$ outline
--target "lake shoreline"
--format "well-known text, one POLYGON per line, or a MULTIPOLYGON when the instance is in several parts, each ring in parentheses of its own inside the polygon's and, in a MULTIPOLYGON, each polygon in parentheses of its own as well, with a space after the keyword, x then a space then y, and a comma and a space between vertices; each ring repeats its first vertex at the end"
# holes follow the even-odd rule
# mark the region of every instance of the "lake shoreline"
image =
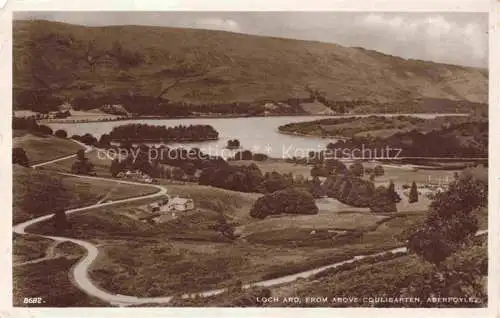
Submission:
MULTIPOLYGON (((50 123, 48 126, 55 131, 59 129, 65 130, 69 136, 90 133, 98 139, 104 134, 109 134, 114 127, 129 124, 144 124, 168 127, 198 125, 210 125, 219 133, 218 140, 198 142, 190 142, 188 147, 196 147, 206 153, 224 156, 229 155, 234 155, 235 150, 226 149, 229 140, 238 139, 241 149, 248 149, 255 153, 264 153, 270 157, 303 157, 312 151, 316 152, 325 149, 329 143, 336 141, 333 137, 321 138, 314 136, 302 136, 295 134, 285 134, 278 131, 278 127, 293 122, 306 121, 325 118, 325 116, 268 116, 266 117, 222 118, 213 119, 209 118, 165 119, 146 119, 138 120, 99 122, 75 124, 69 123, 50 123)), ((432 118, 436 116, 443 116, 443 114, 414 114, 415 117, 432 118)), ((182 142, 172 144, 176 146, 188 145, 182 142)), ((386 116, 395 116, 391 114, 386 116)), ((346 115, 351 117, 354 115, 346 115)))
POLYGON ((334 118, 357 117, 382 116, 389 116, 393 117, 398 116, 407 116, 430 115, 442 117, 451 116, 469 116, 472 114, 466 113, 434 113, 423 112, 419 113, 410 113, 406 114, 398 113, 367 113, 337 114, 333 115, 325 114, 288 114, 284 113, 280 114, 254 115, 248 115, 250 114, 243 115, 239 114, 235 115, 212 115, 202 116, 198 115, 186 116, 139 116, 98 119, 93 120, 85 119, 44 119, 38 120, 39 123, 44 124, 51 124, 55 123, 72 124, 102 122, 101 123, 119 121, 142 120, 161 120, 184 119, 209 119, 254 118, 283 117, 315 117, 334 118))
POLYGON ((278 128, 277 131, 281 134, 292 136, 302 137, 311 138, 330 139, 332 139, 336 141, 341 140, 347 140, 351 138, 352 137, 341 136, 335 135, 337 136, 324 136, 312 134, 307 134, 303 133, 295 132, 284 131, 278 128))

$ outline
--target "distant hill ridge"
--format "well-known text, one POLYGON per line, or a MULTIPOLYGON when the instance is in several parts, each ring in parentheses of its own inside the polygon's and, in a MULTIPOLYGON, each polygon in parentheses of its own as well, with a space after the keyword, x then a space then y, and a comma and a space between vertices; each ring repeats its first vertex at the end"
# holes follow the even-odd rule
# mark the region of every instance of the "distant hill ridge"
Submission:
POLYGON ((51 98, 67 101, 79 108, 95 108, 107 104, 123 103, 112 99, 120 96, 141 97, 144 103, 153 104, 160 108, 171 102, 202 105, 207 104, 266 101, 285 101, 293 99, 306 99, 316 94, 324 103, 346 102, 384 104, 426 99, 487 103, 488 93, 488 71, 483 69, 400 58, 361 48, 350 48, 328 43, 249 35, 222 31, 144 26, 122 26, 90 27, 40 20, 14 21, 13 29, 14 79, 14 108, 28 108, 32 105, 54 102, 51 98), (83 99, 88 103, 103 103, 100 105, 84 105, 83 99))

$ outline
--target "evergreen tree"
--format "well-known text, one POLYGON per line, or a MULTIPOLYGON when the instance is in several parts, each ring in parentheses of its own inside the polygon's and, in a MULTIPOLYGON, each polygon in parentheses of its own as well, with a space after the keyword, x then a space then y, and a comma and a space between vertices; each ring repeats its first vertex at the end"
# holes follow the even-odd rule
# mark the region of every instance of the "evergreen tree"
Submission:
POLYGON ((79 149, 76 154, 77 161, 78 160, 80 160, 81 161, 86 159, 84 150, 83 149, 79 149))
POLYGON ((104 134, 100 137, 99 142, 99 146, 103 147, 107 147, 106 148, 111 146, 111 139, 109 135, 110 134, 104 134))
POLYGON ((389 185, 388 192, 390 197, 393 202, 398 203, 401 201, 401 197, 399 195, 395 190, 395 186, 392 180, 391 180, 389 185))
POLYGON ((81 150, 78 150, 76 156, 76 160, 73 164, 71 170, 73 173, 82 174, 92 174, 94 171, 94 166, 88 159, 85 155, 85 153, 83 149, 79 149, 81 150))
POLYGON ((383 166, 379 165, 376 165, 374 168, 373 173, 374 171, 375 176, 380 176, 384 175, 384 170, 383 166))
POLYGON ((60 209, 54 213, 54 214, 52 218, 53 222, 54 229, 56 233, 61 233, 65 231, 65 230, 69 228, 66 214, 64 210, 60 209))
POLYGON ((313 196, 315 198, 320 198, 324 196, 325 192, 322 186, 321 181, 318 176, 315 176, 310 183, 309 187, 309 191, 313 196))
POLYGON ((409 195, 409 203, 419 202, 418 201, 418 191, 417 186, 415 182, 413 182, 411 188, 409 195))
POLYGON ((122 166, 119 160, 116 158, 111 162, 110 171, 111 175, 114 177, 116 177, 122 170, 122 166))

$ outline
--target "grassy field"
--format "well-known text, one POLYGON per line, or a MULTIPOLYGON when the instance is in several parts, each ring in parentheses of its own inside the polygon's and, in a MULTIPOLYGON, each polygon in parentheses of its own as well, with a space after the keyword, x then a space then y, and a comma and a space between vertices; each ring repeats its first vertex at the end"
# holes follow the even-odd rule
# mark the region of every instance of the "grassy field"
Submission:
POLYGON ((363 259, 318 273, 309 278, 297 280, 293 283, 272 287, 266 290, 252 289, 240 291, 230 290, 222 294, 206 298, 184 299, 175 298, 172 305, 186 307, 214 306, 219 307, 239 307, 243 306, 262 307, 436 307, 444 308, 469 307, 486 307, 488 298, 486 295, 488 278, 484 270, 487 259, 487 246, 484 238, 477 238, 473 244, 459 251, 446 260, 442 266, 445 271, 457 273, 468 273, 472 275, 475 286, 463 276, 454 276, 444 284, 442 280, 436 279, 436 268, 432 265, 421 260, 416 255, 403 253, 382 255, 363 259), (466 303, 434 303, 428 300, 430 293, 438 294, 442 297, 476 297, 473 301, 466 303), (384 297, 413 297, 413 301, 396 303, 384 302, 384 297), (273 297, 271 302, 262 301, 263 290, 266 297, 273 297), (284 301, 290 298, 297 299, 297 302, 284 301), (379 303, 373 302, 378 297, 379 303))
POLYGON ((61 119, 56 119, 42 120, 41 123, 62 122, 80 122, 93 121, 112 120, 117 118, 120 116, 105 113, 98 109, 91 109, 87 111, 79 110, 70 110, 71 115, 65 118, 61 119))
MULTIPOLYGON (((109 169, 111 164, 111 159, 103 155, 103 156, 99 155, 98 150, 93 150, 90 152, 86 153, 86 157, 90 159, 89 160, 94 166, 94 170, 97 176, 102 177, 107 177, 111 178, 111 174, 109 169)), ((52 170, 70 173, 71 172, 71 168, 76 159, 74 158, 68 158, 70 159, 63 160, 44 166, 43 169, 48 170, 52 170)))
POLYGON ((282 174, 287 173, 291 173, 294 175, 302 175, 309 179, 310 175, 311 166, 300 164, 288 163, 283 160, 277 159, 269 159, 264 161, 242 160, 234 161, 230 161, 230 164, 235 166, 244 165, 249 165, 255 163, 263 173, 269 172, 270 173, 274 171, 282 174))
MULTIPOLYGON (((336 297, 346 297, 357 298, 357 302, 351 303, 342 302, 335 304, 330 301, 325 303, 315 304, 315 306, 332 307, 338 306, 343 307, 369 307, 373 305, 362 298, 367 297, 396 297, 400 296, 415 297, 421 297, 421 302, 412 304, 379 304, 375 307, 483 307, 487 305, 486 298, 477 294, 477 290, 473 291, 469 282, 456 279, 454 286, 450 282, 445 290, 442 284, 432 280, 431 274, 436 271, 432 264, 423 261, 415 255, 408 255, 372 264, 365 264, 354 268, 343 270, 334 270, 322 273, 314 278, 305 280, 271 290, 274 296, 280 297, 295 296, 303 299, 312 295, 320 295, 331 300, 336 297), (457 296, 466 297, 478 297, 483 303, 469 303, 461 304, 447 303, 437 304, 427 301, 427 297, 431 295, 422 283, 431 285, 430 290, 436 293, 440 293, 441 297, 457 296)), ((449 270, 470 272, 481 268, 488 255, 486 242, 483 241, 459 251, 448 259, 443 266, 449 270)), ((486 293, 487 277, 479 273, 474 276, 477 282, 486 293)), ((277 303, 272 306, 290 306, 290 304, 277 303)))
MULTIPOLYGON (((316 241, 310 235, 310 229, 300 233, 292 228, 275 236, 272 243, 272 232, 262 231, 254 234, 268 240, 258 242, 242 239, 232 243, 197 241, 167 241, 153 236, 139 240, 136 235, 132 240, 101 241, 100 248, 105 252, 92 271, 92 276, 106 288, 125 294, 157 296, 231 286, 238 280, 249 282, 290 274, 349 258, 355 255, 370 253, 397 246, 394 236, 402 230, 402 222, 395 222, 375 231, 376 235, 365 234, 370 237, 353 237, 339 244, 330 238, 316 241), (290 241, 296 239, 299 234, 302 240, 314 241, 314 245, 306 246, 290 245, 290 241)), ((408 218, 408 223, 416 222, 419 218, 408 218)))
MULTIPOLYGON (((411 182, 415 181, 417 185, 430 184, 447 184, 453 181, 453 176, 455 172, 461 172, 457 170, 428 170, 422 169, 414 170, 405 166, 389 165, 383 165, 385 175, 376 177, 375 184, 384 183, 388 183, 391 179, 394 183, 411 185, 411 182)), ((375 167, 376 163, 363 163, 363 167, 375 167)), ((365 178, 368 179, 369 175, 365 175, 365 178)))
MULTIPOLYGON (((407 202, 409 198, 403 194, 403 185, 411 186, 412 182, 416 182, 417 186, 432 185, 437 185, 444 186, 453 181, 454 173, 461 171, 455 170, 420 170, 416 171, 402 166, 398 166, 384 165, 384 175, 375 178, 374 182, 375 186, 383 186, 388 187, 390 181, 393 181, 395 185, 395 189, 399 194, 402 199, 402 201, 397 204, 398 211, 406 212, 426 210, 431 202, 431 200, 424 195, 419 195, 418 202, 411 203, 407 202)), ((364 167, 374 167, 375 163, 363 163, 364 167)), ((364 179, 368 180, 369 176, 365 174, 364 179)))
POLYGON ((76 153, 82 147, 71 140, 59 138, 54 136, 37 136, 28 133, 18 137, 13 137, 13 147, 22 147, 25 151, 31 164, 34 164, 55 159, 76 153))
POLYGON ((243 233, 255 233, 263 230, 270 231, 293 229, 307 229, 322 230, 326 229, 337 230, 348 230, 363 229, 372 227, 387 217, 364 212, 337 212, 321 210, 317 215, 286 215, 267 218, 263 220, 254 221, 243 226, 244 228, 243 233))
POLYGON ((20 263, 44 257, 46 253, 47 248, 54 242, 53 240, 32 236, 26 236, 28 235, 21 236, 14 233, 12 251, 13 263, 20 263))
MULTIPOLYGON (((402 244, 395 238, 405 227, 421 220, 424 214, 408 214, 392 219, 386 216, 377 216, 364 212, 336 212, 325 210, 309 219, 296 218, 292 216, 278 220, 254 220, 248 217, 248 211, 254 199, 254 194, 244 194, 218 189, 193 185, 179 185, 169 188, 170 193, 189 194, 194 200, 198 210, 186 213, 177 219, 159 224, 143 223, 135 217, 143 204, 128 204, 122 207, 104 208, 70 215, 69 220, 73 227, 66 235, 90 240, 99 246, 102 252, 90 275, 103 287, 122 294, 148 296, 166 295, 179 292, 230 286, 238 280, 250 282, 297 272, 349 258, 356 255, 378 251, 402 244), (234 242, 225 241, 213 228, 219 210, 223 212, 242 236, 234 242), (347 229, 343 235, 328 235, 328 229, 347 229)), ((47 222, 29 229, 49 234, 53 227, 47 222)))
POLYGON ((84 251, 77 246, 71 244, 71 246, 65 246, 60 249, 66 251, 67 257, 60 258, 44 261, 40 263, 23 265, 13 267, 13 305, 16 307, 92 307, 107 306, 107 304, 90 297, 75 287, 67 274, 80 257, 84 255, 84 251), (40 297, 40 304, 29 304, 24 301, 27 297, 36 298, 40 297))
POLYGON ((44 171, 34 170, 16 165, 15 164, 13 172, 13 218, 14 224, 30 219, 36 216, 52 213, 54 211, 47 211, 39 210, 33 198, 34 193, 44 196, 48 196, 47 201, 54 200, 53 208, 57 208, 58 197, 51 198, 51 193, 44 193, 45 189, 44 184, 49 179, 55 179, 60 182, 60 186, 67 190, 68 200, 60 202, 60 208, 68 209, 96 203, 99 199, 116 200, 136 196, 153 193, 158 190, 154 188, 122 184, 98 180, 80 179, 76 177, 64 176, 56 176, 48 171, 44 171))

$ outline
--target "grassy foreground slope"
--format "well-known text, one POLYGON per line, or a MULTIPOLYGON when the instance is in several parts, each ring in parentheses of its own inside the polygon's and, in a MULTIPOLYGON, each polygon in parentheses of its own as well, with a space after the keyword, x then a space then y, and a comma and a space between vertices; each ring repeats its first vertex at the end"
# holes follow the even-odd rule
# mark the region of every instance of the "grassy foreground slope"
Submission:
MULTIPOLYGON (((361 105, 389 102, 428 99, 432 101, 453 100, 487 103, 488 75, 487 70, 416 60, 408 60, 360 48, 349 48, 327 43, 248 35, 220 31, 140 26, 87 27, 55 22, 36 21, 15 21, 13 27, 14 39, 13 43, 15 107, 26 107, 24 97, 35 92, 44 92, 70 102, 79 97, 92 98, 105 97, 112 103, 112 96, 142 96, 145 103, 156 103, 160 98, 191 103, 224 103, 238 101, 286 101, 292 98, 308 98, 312 91, 317 91, 329 101, 357 101, 361 105), (168 89, 177 80, 183 81, 168 89)), ((87 105, 89 109, 101 105, 87 105)))
POLYGON ((13 165, 13 223, 15 224, 39 216, 47 214, 54 213, 56 209, 69 209, 79 207, 96 203, 100 199, 115 200, 143 195, 153 193, 157 191, 155 188, 122 184, 118 184, 112 181, 89 180, 66 176, 53 176, 55 174, 47 171, 37 171, 17 165, 13 165))
POLYGON ((30 164, 35 164, 55 159, 74 154, 83 147, 68 139, 64 139, 53 136, 35 135, 28 133, 21 136, 13 137, 13 147, 22 147, 26 152, 30 162, 30 164))
POLYGON ((17 307, 100 307, 109 306, 108 304, 99 300, 89 296, 75 286, 72 282, 68 273, 78 260, 84 255, 85 251, 81 248, 67 242, 60 245, 65 245, 65 257, 56 258, 43 261, 43 262, 13 267, 13 305, 17 307), (29 298, 39 298, 39 303, 31 304, 25 300, 29 298))

